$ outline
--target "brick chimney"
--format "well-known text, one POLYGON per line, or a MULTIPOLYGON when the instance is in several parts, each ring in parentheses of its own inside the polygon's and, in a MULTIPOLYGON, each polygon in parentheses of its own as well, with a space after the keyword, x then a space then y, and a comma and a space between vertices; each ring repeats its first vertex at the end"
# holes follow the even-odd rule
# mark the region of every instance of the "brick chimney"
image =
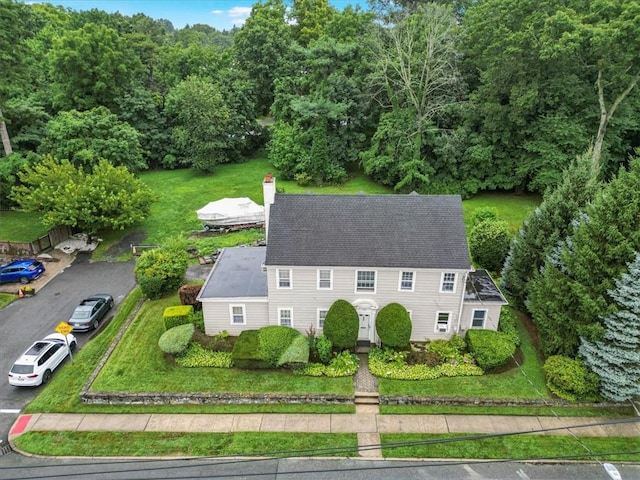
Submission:
POLYGON ((263 181, 263 194, 264 202, 265 224, 265 231, 266 239, 268 242, 269 224, 269 218, 270 206, 274 203, 275 199, 276 187, 275 177, 271 173, 267 173, 263 181))

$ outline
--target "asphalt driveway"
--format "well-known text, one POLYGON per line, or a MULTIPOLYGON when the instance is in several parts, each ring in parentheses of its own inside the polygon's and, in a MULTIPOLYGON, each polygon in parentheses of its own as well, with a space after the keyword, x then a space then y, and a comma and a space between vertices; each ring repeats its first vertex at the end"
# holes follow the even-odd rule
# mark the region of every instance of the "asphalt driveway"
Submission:
MULTIPOLYGON (((0 311, 0 371, 2 375, 0 382, 0 446, 6 444, 9 428, 20 412, 38 393, 42 387, 30 388, 17 388, 9 385, 6 374, 17 357, 32 343, 53 332, 57 324, 68 319, 81 299, 95 293, 109 293, 114 297, 115 306, 102 321, 103 325, 115 312, 122 301, 135 285, 135 279, 133 274, 134 260, 122 263, 92 262, 89 254, 78 254, 75 261, 38 290, 35 296, 17 300, 0 311)), ((93 332, 76 334, 80 347, 89 340, 93 332)))

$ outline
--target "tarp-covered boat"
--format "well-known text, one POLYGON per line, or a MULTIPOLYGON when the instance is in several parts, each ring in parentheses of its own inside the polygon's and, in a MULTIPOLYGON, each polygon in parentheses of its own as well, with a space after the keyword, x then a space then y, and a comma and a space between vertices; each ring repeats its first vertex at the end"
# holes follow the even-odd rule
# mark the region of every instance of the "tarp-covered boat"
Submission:
POLYGON ((205 227, 216 228, 222 228, 249 224, 263 225, 265 221, 264 207, 257 204, 247 197, 241 197, 239 198, 225 198, 208 204, 197 211, 197 218, 204 223, 205 227))

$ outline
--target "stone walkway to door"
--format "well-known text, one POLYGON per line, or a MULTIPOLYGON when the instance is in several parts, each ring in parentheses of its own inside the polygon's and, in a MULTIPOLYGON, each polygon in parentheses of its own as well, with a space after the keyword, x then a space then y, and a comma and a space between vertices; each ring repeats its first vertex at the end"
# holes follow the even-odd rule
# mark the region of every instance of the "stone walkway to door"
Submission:
MULTIPOLYGON (((359 368, 354 378, 354 386, 356 406, 356 414, 365 415, 379 415, 379 410, 378 387, 377 378, 370 371, 368 365, 368 353, 358 353, 359 364, 359 368)), ((358 432, 357 435, 359 451, 361 457, 376 458, 382 458, 382 452, 380 448, 375 448, 381 444, 380 434, 377 432, 358 432)))

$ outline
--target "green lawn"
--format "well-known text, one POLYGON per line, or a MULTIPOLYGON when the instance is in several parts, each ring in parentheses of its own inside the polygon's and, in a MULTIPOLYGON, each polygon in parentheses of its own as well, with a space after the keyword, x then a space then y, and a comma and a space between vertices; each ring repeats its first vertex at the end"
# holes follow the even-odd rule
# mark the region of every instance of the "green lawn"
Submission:
MULTIPOLYGON (((196 210, 211 202, 226 197, 248 197, 259 204, 263 204, 262 181, 266 173, 273 172, 277 178, 278 173, 262 155, 242 163, 217 166, 215 173, 207 175, 189 169, 163 170, 141 173, 140 177, 153 191, 157 199, 152 206, 149 218, 124 230, 98 232, 103 241, 94 255, 95 259, 108 258, 107 249, 128 235, 140 232, 144 239, 141 243, 160 244, 168 238, 188 236, 192 231, 200 229, 201 225, 196 216, 196 210)), ((477 208, 485 206, 497 208, 499 219, 507 221, 515 233, 526 216, 539 202, 540 198, 534 195, 517 195, 505 193, 481 193, 462 203, 468 230, 474 213, 477 208)), ((287 193, 355 194, 361 192, 372 194, 393 193, 389 189, 377 184, 362 174, 353 174, 351 180, 340 186, 299 186, 294 182, 277 179, 277 191, 287 193)), ((30 241, 47 232, 40 222, 41 216, 33 213, 0 211, 0 240, 30 241)), ((194 238, 189 240, 203 252, 208 252, 213 249, 240 243, 248 243, 265 236, 262 230, 240 232, 229 236, 194 238)), ((120 257, 111 259, 131 258, 127 252, 120 257)))
POLYGON ((137 319, 133 322, 92 386, 93 391, 124 391, 147 392, 167 391, 180 392, 208 392, 253 393, 332 394, 353 395, 352 377, 335 378, 298 376, 286 371, 258 370, 248 371, 233 369, 201 368, 184 368, 167 361, 157 345, 158 340, 164 331, 162 314, 165 307, 180 304, 176 295, 161 300, 145 302, 137 319))
POLYGON ((41 220, 42 215, 32 212, 12 211, 0 210, 0 240, 4 241, 25 242, 30 242, 47 233, 48 230, 42 225, 41 220))
POLYGON ((383 458, 445 458, 468 459, 509 459, 514 460, 539 458, 544 459, 552 459, 564 456, 569 457, 573 460, 591 460, 595 458, 605 461, 640 461, 640 455, 637 448, 630 448, 631 437, 582 437, 576 438, 568 436, 546 435, 519 435, 482 438, 472 435, 472 439, 464 440, 465 434, 430 435, 404 434, 382 434, 381 439, 383 446, 383 458), (603 453, 628 452, 633 449, 635 453, 622 453, 609 455, 603 453), (592 452, 590 456, 585 448, 592 452))
POLYGON ((14 294, 0 293, 0 309, 4 308, 4 307, 12 302, 17 299, 17 295, 14 294))
POLYGON ((541 198, 537 195, 518 195, 510 193, 490 192, 480 193, 469 199, 463 201, 463 212, 467 233, 471 230, 474 211, 479 208, 486 207, 495 208, 497 212, 497 218, 507 222, 512 232, 515 233, 520 227, 527 215, 539 205, 541 198))
POLYGON ((35 454, 50 456, 121 456, 129 457, 142 456, 257 456, 281 457, 306 456, 318 455, 323 456, 344 457, 357 455, 357 434, 352 434, 270 433, 189 433, 179 432, 161 433, 139 432, 68 432, 28 432, 16 438, 15 443, 20 449, 35 454))

